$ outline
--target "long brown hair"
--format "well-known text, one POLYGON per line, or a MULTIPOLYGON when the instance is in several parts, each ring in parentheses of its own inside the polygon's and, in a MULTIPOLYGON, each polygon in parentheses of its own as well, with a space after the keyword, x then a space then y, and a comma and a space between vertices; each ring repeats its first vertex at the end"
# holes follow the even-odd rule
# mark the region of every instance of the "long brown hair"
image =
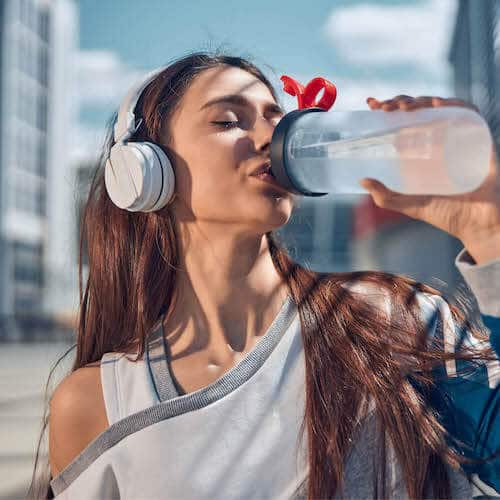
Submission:
MULTIPOLYGON (((277 234, 270 232, 265 234, 276 269, 288 283, 290 292, 299 309, 306 365, 306 403, 301 432, 307 427, 309 475, 307 486, 309 499, 331 498, 343 491, 344 459, 348 453, 358 415, 365 411, 369 400, 374 402, 381 442, 388 436, 401 466, 409 498, 421 498, 430 485, 438 498, 450 498, 450 486, 445 464, 457 468, 467 460, 446 443, 447 434, 428 398, 433 386, 433 368, 449 359, 486 360, 497 359, 490 346, 481 351, 464 347, 455 353, 445 353, 438 339, 428 346, 426 326, 419 315, 416 294, 420 291, 442 296, 438 290, 404 276, 376 271, 336 273, 319 273, 300 265, 291 258, 277 234), (391 302, 391 315, 381 314, 381 309, 343 284, 363 283, 387 294, 391 302)), ((71 372, 100 359, 107 352, 139 352, 137 359, 143 357, 145 337, 172 306, 179 255, 174 215, 169 207, 150 213, 129 212, 116 207, 107 194, 104 182, 104 161, 113 142, 111 122, 104 148, 91 184, 82 219, 79 260, 80 304, 77 327, 76 356, 71 372), (82 259, 85 246, 88 257, 88 275, 84 281, 82 274, 82 259)), ((270 82, 258 68, 246 59, 215 53, 197 52, 177 59, 147 86, 137 106, 137 113, 144 118, 134 140, 147 140, 160 144, 169 154, 168 129, 170 117, 192 80, 204 70, 220 65, 231 65, 249 72, 265 83, 277 101, 277 96, 270 82)), ((30 498, 50 498, 48 460, 38 479, 36 475, 40 445, 49 420, 46 408, 29 492, 30 498)), ((487 332, 465 312, 468 300, 465 294, 461 302, 449 303, 454 320, 480 341, 488 340, 487 332)), ((385 444, 380 451, 380 472, 385 475, 385 444)), ((385 496, 383 479, 380 497, 385 496)))

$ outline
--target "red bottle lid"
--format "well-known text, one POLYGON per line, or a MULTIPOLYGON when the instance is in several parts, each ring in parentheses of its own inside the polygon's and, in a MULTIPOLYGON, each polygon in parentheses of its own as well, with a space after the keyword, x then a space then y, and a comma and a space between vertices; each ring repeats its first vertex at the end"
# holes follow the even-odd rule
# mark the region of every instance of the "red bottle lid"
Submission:
POLYGON ((284 75, 280 78, 284 85, 284 91, 293 96, 297 96, 298 102, 298 109, 301 109, 313 107, 319 107, 327 111, 332 107, 336 99, 337 93, 337 89, 333 83, 321 77, 317 77, 311 80, 305 87, 294 79, 288 76, 284 75), (324 90, 323 94, 318 103, 316 100, 317 96, 322 89, 324 90))

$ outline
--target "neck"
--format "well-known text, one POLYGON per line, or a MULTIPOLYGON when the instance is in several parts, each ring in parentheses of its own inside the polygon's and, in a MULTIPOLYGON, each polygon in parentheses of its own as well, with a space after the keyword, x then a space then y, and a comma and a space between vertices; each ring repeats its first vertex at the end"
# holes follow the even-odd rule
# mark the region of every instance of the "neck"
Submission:
POLYGON ((224 357, 227 353, 247 351, 267 329, 279 310, 288 294, 288 286, 274 266, 265 235, 238 235, 230 234, 222 228, 219 232, 212 231, 209 237, 191 232, 188 238, 185 232, 180 239, 182 243, 180 268, 176 278, 175 304, 165 322, 165 329, 174 358, 176 353, 186 355, 198 351, 206 351, 224 357))

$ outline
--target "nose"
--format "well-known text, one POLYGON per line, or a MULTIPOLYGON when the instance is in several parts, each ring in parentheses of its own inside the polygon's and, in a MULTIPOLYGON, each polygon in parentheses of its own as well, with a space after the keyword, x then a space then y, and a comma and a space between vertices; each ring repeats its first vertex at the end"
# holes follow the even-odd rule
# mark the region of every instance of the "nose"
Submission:
POLYGON ((254 128, 254 139, 255 147, 257 151, 267 151, 270 149, 270 145, 272 138, 273 133, 276 126, 271 120, 259 115, 256 120, 254 128))

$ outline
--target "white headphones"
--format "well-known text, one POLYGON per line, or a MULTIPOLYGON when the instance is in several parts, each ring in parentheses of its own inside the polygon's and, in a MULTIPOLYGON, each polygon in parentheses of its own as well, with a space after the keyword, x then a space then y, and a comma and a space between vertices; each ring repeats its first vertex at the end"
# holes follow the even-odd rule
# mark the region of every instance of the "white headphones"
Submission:
POLYGON ((135 85, 128 93, 121 104, 114 130, 114 138, 115 142, 110 151, 105 167, 105 181, 106 189, 113 203, 120 208, 133 212, 150 212, 161 209, 169 203, 173 197, 175 182, 174 170, 169 159, 163 150, 156 144, 149 142, 126 142, 140 127, 142 117, 136 125, 135 107, 145 87, 160 73, 166 68, 162 67, 147 74, 144 80, 135 85))

